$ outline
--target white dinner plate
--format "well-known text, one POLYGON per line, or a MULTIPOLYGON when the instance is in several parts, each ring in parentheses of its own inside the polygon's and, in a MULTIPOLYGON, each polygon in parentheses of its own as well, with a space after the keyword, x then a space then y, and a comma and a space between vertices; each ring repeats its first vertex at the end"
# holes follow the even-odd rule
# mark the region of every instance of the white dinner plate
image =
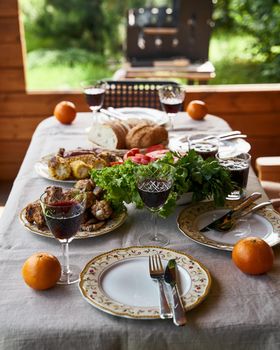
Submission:
POLYGON ((158 124, 161 125, 168 123, 168 119, 167 114, 159 110, 150 108, 130 107, 126 107, 124 108, 118 108, 116 109, 128 118, 136 118, 140 120, 146 119, 158 124))
POLYGON ((227 203, 224 208, 215 208, 214 202, 201 202, 185 208, 180 213, 177 220, 178 227, 183 234, 192 240, 198 243, 209 247, 228 251, 232 251, 234 244, 239 240, 251 236, 259 237, 265 240, 270 246, 274 246, 280 243, 280 216, 275 210, 268 208, 264 208, 256 213, 247 216, 239 220, 232 230, 225 232, 219 232, 215 230, 211 230, 204 232, 200 232, 199 230, 223 215, 237 204, 227 203))
POLYGON ((209 292, 211 282, 211 278, 207 269, 200 263, 192 257, 181 252, 169 249, 157 247, 145 247, 133 246, 135 247, 119 248, 102 254, 90 260, 84 268, 80 275, 80 279, 79 288, 84 299, 95 307, 103 311, 116 316, 139 319, 151 319, 160 318, 159 311, 159 306, 158 285, 150 278, 149 271, 148 257, 155 254, 159 254, 165 266, 169 259, 176 259, 178 270, 178 283, 180 292, 185 310, 190 310, 202 302, 209 292))
MULTIPOLYGON (((248 142, 241 138, 236 139, 224 141, 220 141, 219 146, 219 151, 222 155, 223 156, 228 157, 232 157, 237 155, 241 153, 246 153, 250 151, 251 147, 251 146, 248 142)), ((188 142, 182 142, 179 140, 183 137, 181 135, 180 137, 170 138, 168 147, 172 150, 175 151, 181 151, 185 152, 188 151, 188 142)))

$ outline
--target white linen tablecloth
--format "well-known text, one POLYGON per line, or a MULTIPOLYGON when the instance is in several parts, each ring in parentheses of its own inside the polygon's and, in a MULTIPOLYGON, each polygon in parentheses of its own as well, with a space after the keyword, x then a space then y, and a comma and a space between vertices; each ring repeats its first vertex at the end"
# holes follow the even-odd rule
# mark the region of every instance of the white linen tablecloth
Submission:
MULTIPOLYGON (((24 161, 15 182, 0 223, 0 349, 24 349, 28 350, 57 349, 100 349, 104 350, 167 349, 255 349, 280 349, 280 269, 279 248, 274 248, 276 257, 274 268, 268 274, 256 277, 245 275, 233 265, 230 253, 204 247, 188 239, 179 232, 176 223, 176 218, 182 207, 178 207, 173 215, 165 220, 159 220, 160 231, 170 236, 170 248, 183 251, 197 259, 208 268, 212 277, 212 286, 209 294, 205 301, 187 314, 188 324, 184 327, 175 327, 171 320, 137 320, 121 318, 107 314, 91 306, 81 297, 77 284, 69 286, 59 286, 43 292, 34 291, 25 284, 21 275, 21 268, 25 260, 32 254, 39 251, 46 251, 60 257, 60 245, 56 240, 38 236, 26 230, 19 220, 19 213, 24 206, 37 198, 51 182, 37 175, 33 164, 46 154, 57 151, 60 146, 70 149, 89 146, 84 129, 91 124, 91 114, 81 113, 73 125, 63 126, 53 118, 48 118, 40 124, 35 132, 24 161)), ((92 258, 98 254, 115 248, 137 245, 139 235, 149 230, 150 222, 147 212, 128 208, 129 216, 124 225, 115 231, 100 237, 74 241, 70 245, 70 261, 82 267, 92 258)), ((230 129, 226 122, 214 116, 207 116, 204 121, 193 121, 183 113, 175 121, 176 125, 184 125, 191 131, 222 132, 230 129)), ((261 189, 255 175, 251 173, 249 181, 249 192, 261 189)))

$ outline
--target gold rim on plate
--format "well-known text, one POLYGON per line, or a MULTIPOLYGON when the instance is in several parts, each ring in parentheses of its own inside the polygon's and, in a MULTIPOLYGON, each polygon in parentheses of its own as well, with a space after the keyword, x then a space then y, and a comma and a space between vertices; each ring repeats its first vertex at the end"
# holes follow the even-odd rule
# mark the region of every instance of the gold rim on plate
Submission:
POLYGON ((147 274, 148 272, 148 256, 155 254, 159 254, 162 260, 176 259, 178 266, 183 269, 190 276, 190 286, 187 292, 182 295, 182 300, 185 310, 191 310, 202 302, 208 294, 211 284, 211 277, 207 269, 198 261, 185 253, 170 249, 153 246, 133 246, 131 247, 114 249, 99 255, 89 261, 81 272, 80 277, 79 288, 83 298, 93 306, 109 314, 122 317, 137 319, 160 319, 159 309, 157 305, 153 306, 133 306, 124 304, 115 300, 106 294, 102 287, 102 278, 105 272, 113 268, 116 264, 125 262, 135 258, 146 258, 147 262, 147 274))
MULTIPOLYGON (((83 239, 95 237, 103 235, 113 231, 114 230, 121 226, 125 221, 127 217, 127 212, 126 210, 122 212, 109 219, 104 226, 103 226, 97 230, 89 232, 85 231, 78 231, 76 235, 75 234, 74 239, 83 239)), ((20 213, 19 217, 21 222, 25 227, 28 230, 38 235, 49 238, 55 238, 52 234, 48 229, 44 230, 40 229, 34 224, 29 223, 26 219, 26 206, 20 213)))
MULTIPOLYGON (((177 225, 182 234, 199 244, 212 248, 228 251, 232 251, 234 244, 221 241, 218 236, 222 233, 217 232, 217 239, 212 239, 207 237, 207 233, 200 232, 197 225, 199 217, 205 213, 221 209, 231 209, 239 203, 227 202, 223 208, 217 208, 212 200, 211 202, 201 202, 184 208, 179 214, 177 220, 177 225)), ((280 243, 280 239, 279 235, 280 229, 280 216, 274 209, 264 208, 253 214, 256 215, 266 220, 271 226, 271 233, 262 237, 271 247, 280 243)), ((246 238, 245 237, 239 237, 236 241, 242 238, 246 238)), ((252 232, 251 236, 257 235, 252 232)), ((257 203, 254 203, 250 206, 253 206, 257 203)), ((230 230, 226 234, 230 234, 230 230)), ((225 232, 221 234, 225 235, 225 232)))

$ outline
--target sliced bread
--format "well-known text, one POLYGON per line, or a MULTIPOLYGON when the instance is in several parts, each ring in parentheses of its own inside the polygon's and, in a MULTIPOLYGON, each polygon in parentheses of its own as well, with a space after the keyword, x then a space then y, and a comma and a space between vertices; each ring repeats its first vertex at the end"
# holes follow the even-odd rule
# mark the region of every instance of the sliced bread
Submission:
POLYGON ((125 137, 124 132, 119 126, 113 125, 110 123, 108 124, 103 124, 93 125, 88 134, 88 139, 95 144, 105 149, 120 149, 125 148, 125 137))

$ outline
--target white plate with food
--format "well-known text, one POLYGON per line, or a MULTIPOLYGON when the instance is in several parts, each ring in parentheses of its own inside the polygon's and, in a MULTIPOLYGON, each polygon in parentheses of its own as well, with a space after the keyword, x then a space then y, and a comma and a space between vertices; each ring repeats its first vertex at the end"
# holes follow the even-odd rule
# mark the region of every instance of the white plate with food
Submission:
POLYGON ((185 310, 193 309, 205 299, 209 291, 211 283, 211 278, 207 269, 199 262, 187 254, 166 248, 154 247, 145 247, 133 246, 135 247, 119 248, 102 254, 89 261, 81 272, 79 286, 81 293, 85 300, 98 309, 110 314, 117 316, 136 319, 160 319, 159 309, 158 286, 150 277, 149 272, 149 256, 159 254, 164 265, 166 265, 170 259, 176 259, 178 270, 179 288, 185 310))
POLYGON ((256 236, 265 240, 270 246, 274 246, 280 243, 280 215, 274 210, 270 208, 264 208, 255 213, 240 219, 234 227, 229 232, 219 232, 213 229, 205 232, 200 232, 199 230, 223 215, 237 204, 227 203, 224 208, 216 208, 213 202, 210 202, 202 202, 184 208, 179 215, 177 221, 178 227, 185 236, 198 243, 209 247, 228 251, 232 251, 234 244, 239 240, 251 236, 256 236))
MULTIPOLYGON (((235 138, 237 139, 228 140, 224 140, 226 141, 220 140, 219 143, 219 152, 224 155, 224 156, 229 157, 235 156, 241 153, 247 153, 251 150, 251 146, 248 142, 241 138, 235 138)), ((187 152, 189 149, 188 143, 187 141, 181 142, 182 136, 175 138, 171 138, 168 145, 169 149, 173 151, 180 151, 187 152)))
POLYGON ((49 180, 57 182, 62 182, 72 184, 76 182, 76 180, 64 180, 56 178, 50 175, 48 164, 48 160, 52 158, 54 155, 55 154, 51 154, 41 158, 42 159, 34 164, 34 168, 37 174, 46 179, 49 180))
POLYGON ((121 155, 117 152, 110 151, 101 149, 101 148, 89 150, 83 149, 78 149, 66 151, 66 150, 62 148, 56 153, 49 154, 41 158, 40 161, 36 162, 34 166, 36 173, 42 177, 52 181, 68 183, 74 183, 81 179, 90 178, 90 169, 97 169, 112 165, 112 163, 122 161, 121 155))
POLYGON ((147 120, 155 123, 159 125, 163 125, 168 123, 168 117, 166 113, 162 111, 156 109, 150 108, 130 107, 126 107, 122 108, 116 108, 115 110, 120 113, 128 119, 137 119, 140 121, 147 120))
POLYGON ((111 120, 113 121, 99 123, 98 125, 94 124, 88 132, 88 138, 90 142, 102 148, 114 150, 127 150, 134 148, 144 149, 157 144, 168 144, 168 132, 164 126, 142 119, 134 120, 127 119, 127 121, 121 120, 111 120))

